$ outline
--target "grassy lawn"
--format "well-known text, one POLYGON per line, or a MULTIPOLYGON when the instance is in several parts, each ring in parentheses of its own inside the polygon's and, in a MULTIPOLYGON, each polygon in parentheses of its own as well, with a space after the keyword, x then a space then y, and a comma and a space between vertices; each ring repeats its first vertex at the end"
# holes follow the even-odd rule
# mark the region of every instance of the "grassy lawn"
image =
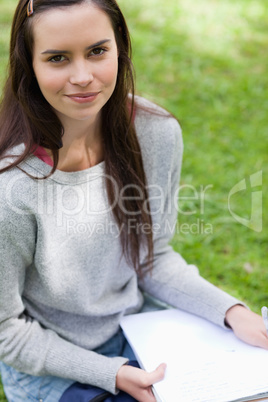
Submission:
MULTIPOLYGON (((268 278, 267 261, 268 242, 267 221, 267 190, 268 156, 267 136, 268 110, 267 92, 268 80, 266 69, 266 51, 268 43, 268 6, 261 0, 203 0, 199 2, 186 0, 151 0, 131 2, 127 0, 119 0, 127 18, 132 33, 138 92, 168 108, 178 118, 183 128, 185 149, 181 181, 182 187, 181 192, 179 224, 173 242, 174 247, 190 262, 198 265, 202 275, 223 289, 245 301, 255 312, 260 312, 260 307, 268 302, 267 285, 268 278), (250 176, 258 172, 264 184, 253 189, 257 198, 263 193, 263 203, 262 232, 257 232, 237 222, 232 216, 229 210, 249 221, 252 209, 258 215, 260 208, 251 202, 250 176), (228 208, 228 197, 233 187, 244 179, 248 187, 230 197, 230 208, 228 208)), ((256 225, 259 218, 253 215, 256 225)), ((256 182, 253 178, 253 184, 262 184, 256 182)))
MULTIPOLYGON (((268 76, 266 72, 268 39, 268 6, 263 0, 164 0, 138 0, 134 2, 119 0, 132 34, 138 93, 147 97, 167 108, 178 118, 183 128, 185 149, 180 192, 180 215, 173 245, 189 262, 197 265, 202 275, 218 286, 245 301, 254 311, 259 312, 261 306, 268 303, 267 285, 268 281, 267 257, 268 247, 267 211, 268 207, 267 189, 268 157, 267 135, 268 119, 268 102, 267 98, 268 76), (253 229, 240 223, 233 218, 232 213, 249 221, 252 216, 253 229), (241 182, 240 189, 227 202, 232 189, 241 182), (255 204, 255 199, 259 200, 262 194, 263 213, 260 217, 260 204, 255 204), (254 187, 250 190, 250 177, 254 187)), ((7 1, 0 0, 0 80, 2 84, 5 76, 10 20, 16 1, 12 0, 7 1)), ((0 387, 0 402, 4 398, 0 387)))

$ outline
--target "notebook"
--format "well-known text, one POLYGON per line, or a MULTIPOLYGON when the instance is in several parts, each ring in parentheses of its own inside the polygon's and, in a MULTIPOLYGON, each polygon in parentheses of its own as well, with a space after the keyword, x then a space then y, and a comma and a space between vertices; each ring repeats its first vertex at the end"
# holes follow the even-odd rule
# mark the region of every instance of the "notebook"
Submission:
POLYGON ((163 362, 167 364, 165 379, 154 385, 153 390, 158 402, 215 402, 246 401, 260 399, 268 400, 268 351, 248 345, 237 338, 231 330, 224 329, 200 317, 175 309, 168 309, 154 312, 150 312, 126 316, 121 320, 121 326, 134 352, 141 367, 150 372, 163 362))

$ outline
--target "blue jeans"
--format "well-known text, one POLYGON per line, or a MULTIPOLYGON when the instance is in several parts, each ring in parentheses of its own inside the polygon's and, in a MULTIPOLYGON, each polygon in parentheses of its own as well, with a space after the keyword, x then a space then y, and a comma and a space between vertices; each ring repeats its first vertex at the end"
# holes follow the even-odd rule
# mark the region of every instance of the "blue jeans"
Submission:
MULTIPOLYGON (((37 402, 58 402, 62 395, 75 381, 52 376, 48 376, 38 377, 22 373, 7 365, 0 361, 0 370, 5 393, 9 402, 24 402, 28 401, 37 402)), ((118 356, 122 356, 126 357, 130 360, 136 360, 135 356, 130 346, 126 340, 121 330, 119 330, 112 338, 95 350, 96 352, 109 357, 118 356)), ((142 311, 142 312, 162 309, 166 307, 150 298, 146 298, 142 311)))
MULTIPOLYGON (((51 376, 44 376, 42 377, 29 375, 18 371, 11 367, 1 362, 0 363, 0 370, 5 393, 9 402, 25 402, 23 401, 58 402, 62 395, 75 381, 51 376)), ((120 356, 124 356, 131 360, 135 360, 135 357, 131 348, 127 342, 121 330, 119 330, 117 334, 110 339, 106 343, 95 350, 96 352, 109 357, 120 356)))

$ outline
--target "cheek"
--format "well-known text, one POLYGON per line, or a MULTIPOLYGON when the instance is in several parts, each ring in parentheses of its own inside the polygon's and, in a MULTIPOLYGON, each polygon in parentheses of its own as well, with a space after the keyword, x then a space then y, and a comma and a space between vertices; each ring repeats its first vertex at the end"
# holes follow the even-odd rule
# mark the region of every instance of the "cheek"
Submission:
POLYGON ((118 69, 118 64, 117 60, 107 60, 105 64, 98 70, 98 74, 101 80, 107 85, 111 85, 115 83, 117 79, 118 69))
POLYGON ((54 71, 40 70, 37 69, 35 72, 36 78, 42 93, 55 93, 59 91, 63 87, 65 80, 63 76, 63 74, 58 74, 54 71))

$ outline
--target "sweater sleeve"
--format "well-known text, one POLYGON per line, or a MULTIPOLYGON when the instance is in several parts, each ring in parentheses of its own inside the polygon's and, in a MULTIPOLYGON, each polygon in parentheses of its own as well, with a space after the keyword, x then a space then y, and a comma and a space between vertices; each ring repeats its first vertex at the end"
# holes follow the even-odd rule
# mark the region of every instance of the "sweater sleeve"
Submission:
POLYGON ((218 288, 201 277, 196 266, 188 264, 179 253, 175 252, 169 244, 174 234, 174 230, 176 226, 177 216, 176 193, 178 190, 180 176, 183 146, 181 130, 177 122, 174 119, 170 130, 171 123, 169 126, 168 141, 169 145, 163 143, 162 156, 166 147, 172 148, 171 154, 169 166, 165 168, 168 172, 165 177, 163 174, 163 163, 156 164, 161 166, 162 171, 159 170, 157 178, 158 184, 161 188, 164 196, 164 207, 158 215, 159 219, 156 224, 153 216, 154 248, 154 264, 152 273, 146 275, 144 279, 139 281, 140 288, 155 297, 173 306, 187 311, 203 317, 221 326, 225 326, 224 322, 226 311, 235 304, 244 304, 218 288))
POLYGON ((21 206, 16 210, 15 206, 5 205, 6 197, 2 187, 0 198, 0 279, 0 360, 20 371, 36 376, 51 375, 74 380, 83 383, 91 384, 107 390, 113 393, 117 392, 115 385, 116 375, 119 368, 128 361, 121 357, 110 358, 82 348, 65 340, 51 330, 43 328, 37 321, 29 318, 25 312, 23 301, 23 291, 25 278, 34 258, 36 235, 36 226, 35 217, 28 211, 23 211, 21 206))

